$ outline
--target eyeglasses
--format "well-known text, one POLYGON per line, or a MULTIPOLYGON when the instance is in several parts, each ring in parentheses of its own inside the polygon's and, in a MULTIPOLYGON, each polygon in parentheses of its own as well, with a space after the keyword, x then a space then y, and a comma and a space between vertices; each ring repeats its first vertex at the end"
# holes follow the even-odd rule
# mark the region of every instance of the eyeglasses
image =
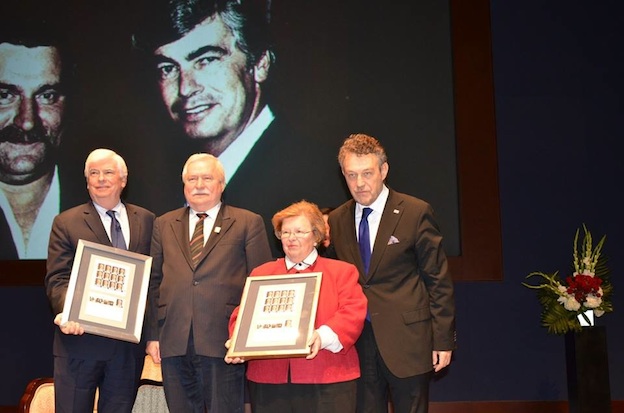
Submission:
POLYGON ((310 233, 313 231, 306 231, 296 230, 294 231, 276 231, 275 234, 276 235, 278 239, 288 239, 292 235, 299 239, 308 236, 306 235, 310 233))

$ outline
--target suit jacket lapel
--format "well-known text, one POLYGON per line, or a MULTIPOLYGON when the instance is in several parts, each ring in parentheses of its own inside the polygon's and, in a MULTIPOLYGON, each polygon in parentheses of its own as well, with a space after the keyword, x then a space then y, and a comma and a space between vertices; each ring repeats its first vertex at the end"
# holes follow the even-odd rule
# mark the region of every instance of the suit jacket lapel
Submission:
POLYGON ((99 243, 108 246, 113 246, 107 234, 101 219, 94 205, 91 202, 85 206, 83 210, 85 224, 87 225, 97 238, 99 243))
POLYGON ((123 204, 126 206, 126 210, 129 222, 130 232, 130 241, 128 245, 128 251, 136 251, 138 248, 139 241, 141 238, 141 230, 142 230, 140 222, 138 218, 136 209, 132 206, 127 204, 123 204))
POLYGON ((189 208, 187 207, 181 209, 180 215, 175 219, 177 220, 171 222, 171 227, 177 242, 180 250, 184 256, 190 268, 194 270, 194 266, 190 251, 189 219, 189 208))
POLYGON ((388 243, 397 226, 403 212, 402 201, 396 198, 394 193, 391 189, 383 212, 374 244, 369 267, 369 272, 366 277, 367 282, 373 277, 378 266, 385 251, 388 246, 388 243))
POLYGON ((345 239, 343 245, 347 245, 346 253, 351 257, 345 257, 344 260, 348 262, 352 262, 357 267, 362 279, 366 279, 366 274, 364 274, 363 264, 359 250, 359 246, 356 235, 355 222, 355 210, 356 204, 352 199, 349 205, 345 212, 347 216, 336 221, 342 225, 341 231, 340 232, 345 239))
POLYGON ((3 210, 0 207, 0 245, 2 245, 2 251, 0 251, 0 260, 6 259, 11 260, 15 259, 16 261, 19 257, 18 254, 9 225, 3 210))

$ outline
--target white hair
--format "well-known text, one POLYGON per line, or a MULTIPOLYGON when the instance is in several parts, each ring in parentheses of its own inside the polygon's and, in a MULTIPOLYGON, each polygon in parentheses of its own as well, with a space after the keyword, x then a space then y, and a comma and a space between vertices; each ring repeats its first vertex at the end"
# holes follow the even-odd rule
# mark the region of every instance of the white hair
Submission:
POLYGON ((92 151, 88 156, 85 162, 84 174, 87 179, 88 175, 89 167, 92 163, 107 159, 111 159, 115 161, 117 165, 119 174, 120 174, 121 178, 127 178, 128 172, 126 164, 123 158, 115 152, 109 149, 101 148, 92 151))

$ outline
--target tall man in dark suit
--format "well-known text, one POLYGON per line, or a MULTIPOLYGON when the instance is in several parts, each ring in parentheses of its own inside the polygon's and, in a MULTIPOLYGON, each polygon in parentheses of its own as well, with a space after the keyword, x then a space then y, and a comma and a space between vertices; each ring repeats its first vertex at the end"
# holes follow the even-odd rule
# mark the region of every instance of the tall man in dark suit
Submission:
MULTIPOLYGON (((178 139, 169 153, 184 151, 184 159, 192 152, 206 152, 218 157, 228 174, 225 202, 252 210, 262 216, 268 233, 273 234, 271 219, 275 212, 298 200, 305 198, 322 205, 329 205, 344 201, 345 197, 338 197, 339 201, 335 201, 336 194, 344 193, 337 168, 318 168, 318 159, 325 159, 335 149, 324 147, 322 143, 296 132, 277 117, 267 98, 267 88, 271 67, 275 60, 270 38, 266 12, 256 6, 249 0, 181 0, 149 2, 145 22, 135 34, 135 45, 147 53, 157 78, 159 94, 169 117, 183 133, 186 139, 178 139), (303 185, 299 176, 292 178, 288 172, 299 169, 315 170, 303 185)), ((271 235, 273 254, 281 255, 281 246, 271 235)))
POLYGON ((455 311, 452 282, 442 244, 442 238, 430 205, 419 199, 390 190, 384 183, 389 167, 384 149, 374 137, 356 133, 345 140, 339 152, 339 163, 353 199, 331 212, 329 218, 332 245, 338 258, 356 265, 360 272, 360 281, 368 301, 368 314, 362 334, 356 345, 360 357, 361 377, 358 386, 358 412, 378 413, 387 411, 387 393, 389 388, 396 413, 424 413, 428 411, 428 392, 431 375, 449 365, 455 344, 455 311))
POLYGON ((166 398, 170 411, 178 413, 193 412, 234 413, 243 411, 244 366, 224 364, 225 348, 223 344, 228 338, 228 321, 233 310, 239 305, 245 280, 253 268, 272 259, 267 237, 260 215, 222 203, 221 198, 225 185, 225 173, 219 159, 209 154, 201 153, 190 156, 182 171, 185 198, 189 206, 166 213, 156 219, 153 236, 151 253, 153 262, 148 298, 147 351, 156 363, 162 363, 163 380, 166 398))
POLYGON ((78 241, 82 239, 143 254, 149 254, 154 218, 154 214, 144 208, 121 202, 121 194, 127 183, 127 167, 122 157, 109 149, 95 149, 86 159, 84 171, 91 202, 67 210, 55 217, 50 236, 45 284, 47 294, 56 317, 54 321, 59 327, 55 333, 53 349, 54 355, 55 406, 57 412, 92 412, 96 389, 99 388, 98 411, 104 413, 132 412, 143 364, 145 345, 132 343, 84 333, 84 329, 79 323, 71 321, 61 325, 61 318, 78 241), (121 228, 122 238, 114 227, 121 228))

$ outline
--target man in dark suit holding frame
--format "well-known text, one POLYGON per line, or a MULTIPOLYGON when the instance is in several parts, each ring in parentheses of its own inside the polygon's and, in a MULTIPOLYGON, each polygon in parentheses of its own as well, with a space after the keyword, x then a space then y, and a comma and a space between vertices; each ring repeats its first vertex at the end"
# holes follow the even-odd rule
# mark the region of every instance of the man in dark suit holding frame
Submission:
POLYGON ((329 218, 333 252, 339 259, 355 264, 360 272, 360 281, 368 301, 368 313, 363 332, 357 343, 362 375, 358 384, 358 412, 379 413, 387 411, 387 393, 389 387, 396 413, 426 413, 428 409, 428 394, 431 375, 449 365, 455 344, 455 311, 452 282, 445 253, 442 247, 442 238, 430 205, 419 199, 393 191, 384 184, 389 168, 385 151, 376 139, 363 134, 353 134, 346 139, 339 152, 339 163, 353 199, 331 212, 329 218))
POLYGON ((144 342, 138 344, 84 333, 84 329, 79 323, 71 321, 61 325, 61 318, 78 241, 82 239, 143 254, 149 254, 154 214, 144 208, 121 202, 121 194, 127 183, 127 167, 122 157, 109 149, 95 149, 87 158, 84 171, 91 201, 68 210, 55 217, 50 236, 45 284, 47 294, 56 317, 54 321, 59 327, 55 332, 53 348, 54 358, 55 405, 57 412, 93 412, 96 389, 99 389, 98 411, 104 413, 130 413, 133 407, 145 357, 144 342))

